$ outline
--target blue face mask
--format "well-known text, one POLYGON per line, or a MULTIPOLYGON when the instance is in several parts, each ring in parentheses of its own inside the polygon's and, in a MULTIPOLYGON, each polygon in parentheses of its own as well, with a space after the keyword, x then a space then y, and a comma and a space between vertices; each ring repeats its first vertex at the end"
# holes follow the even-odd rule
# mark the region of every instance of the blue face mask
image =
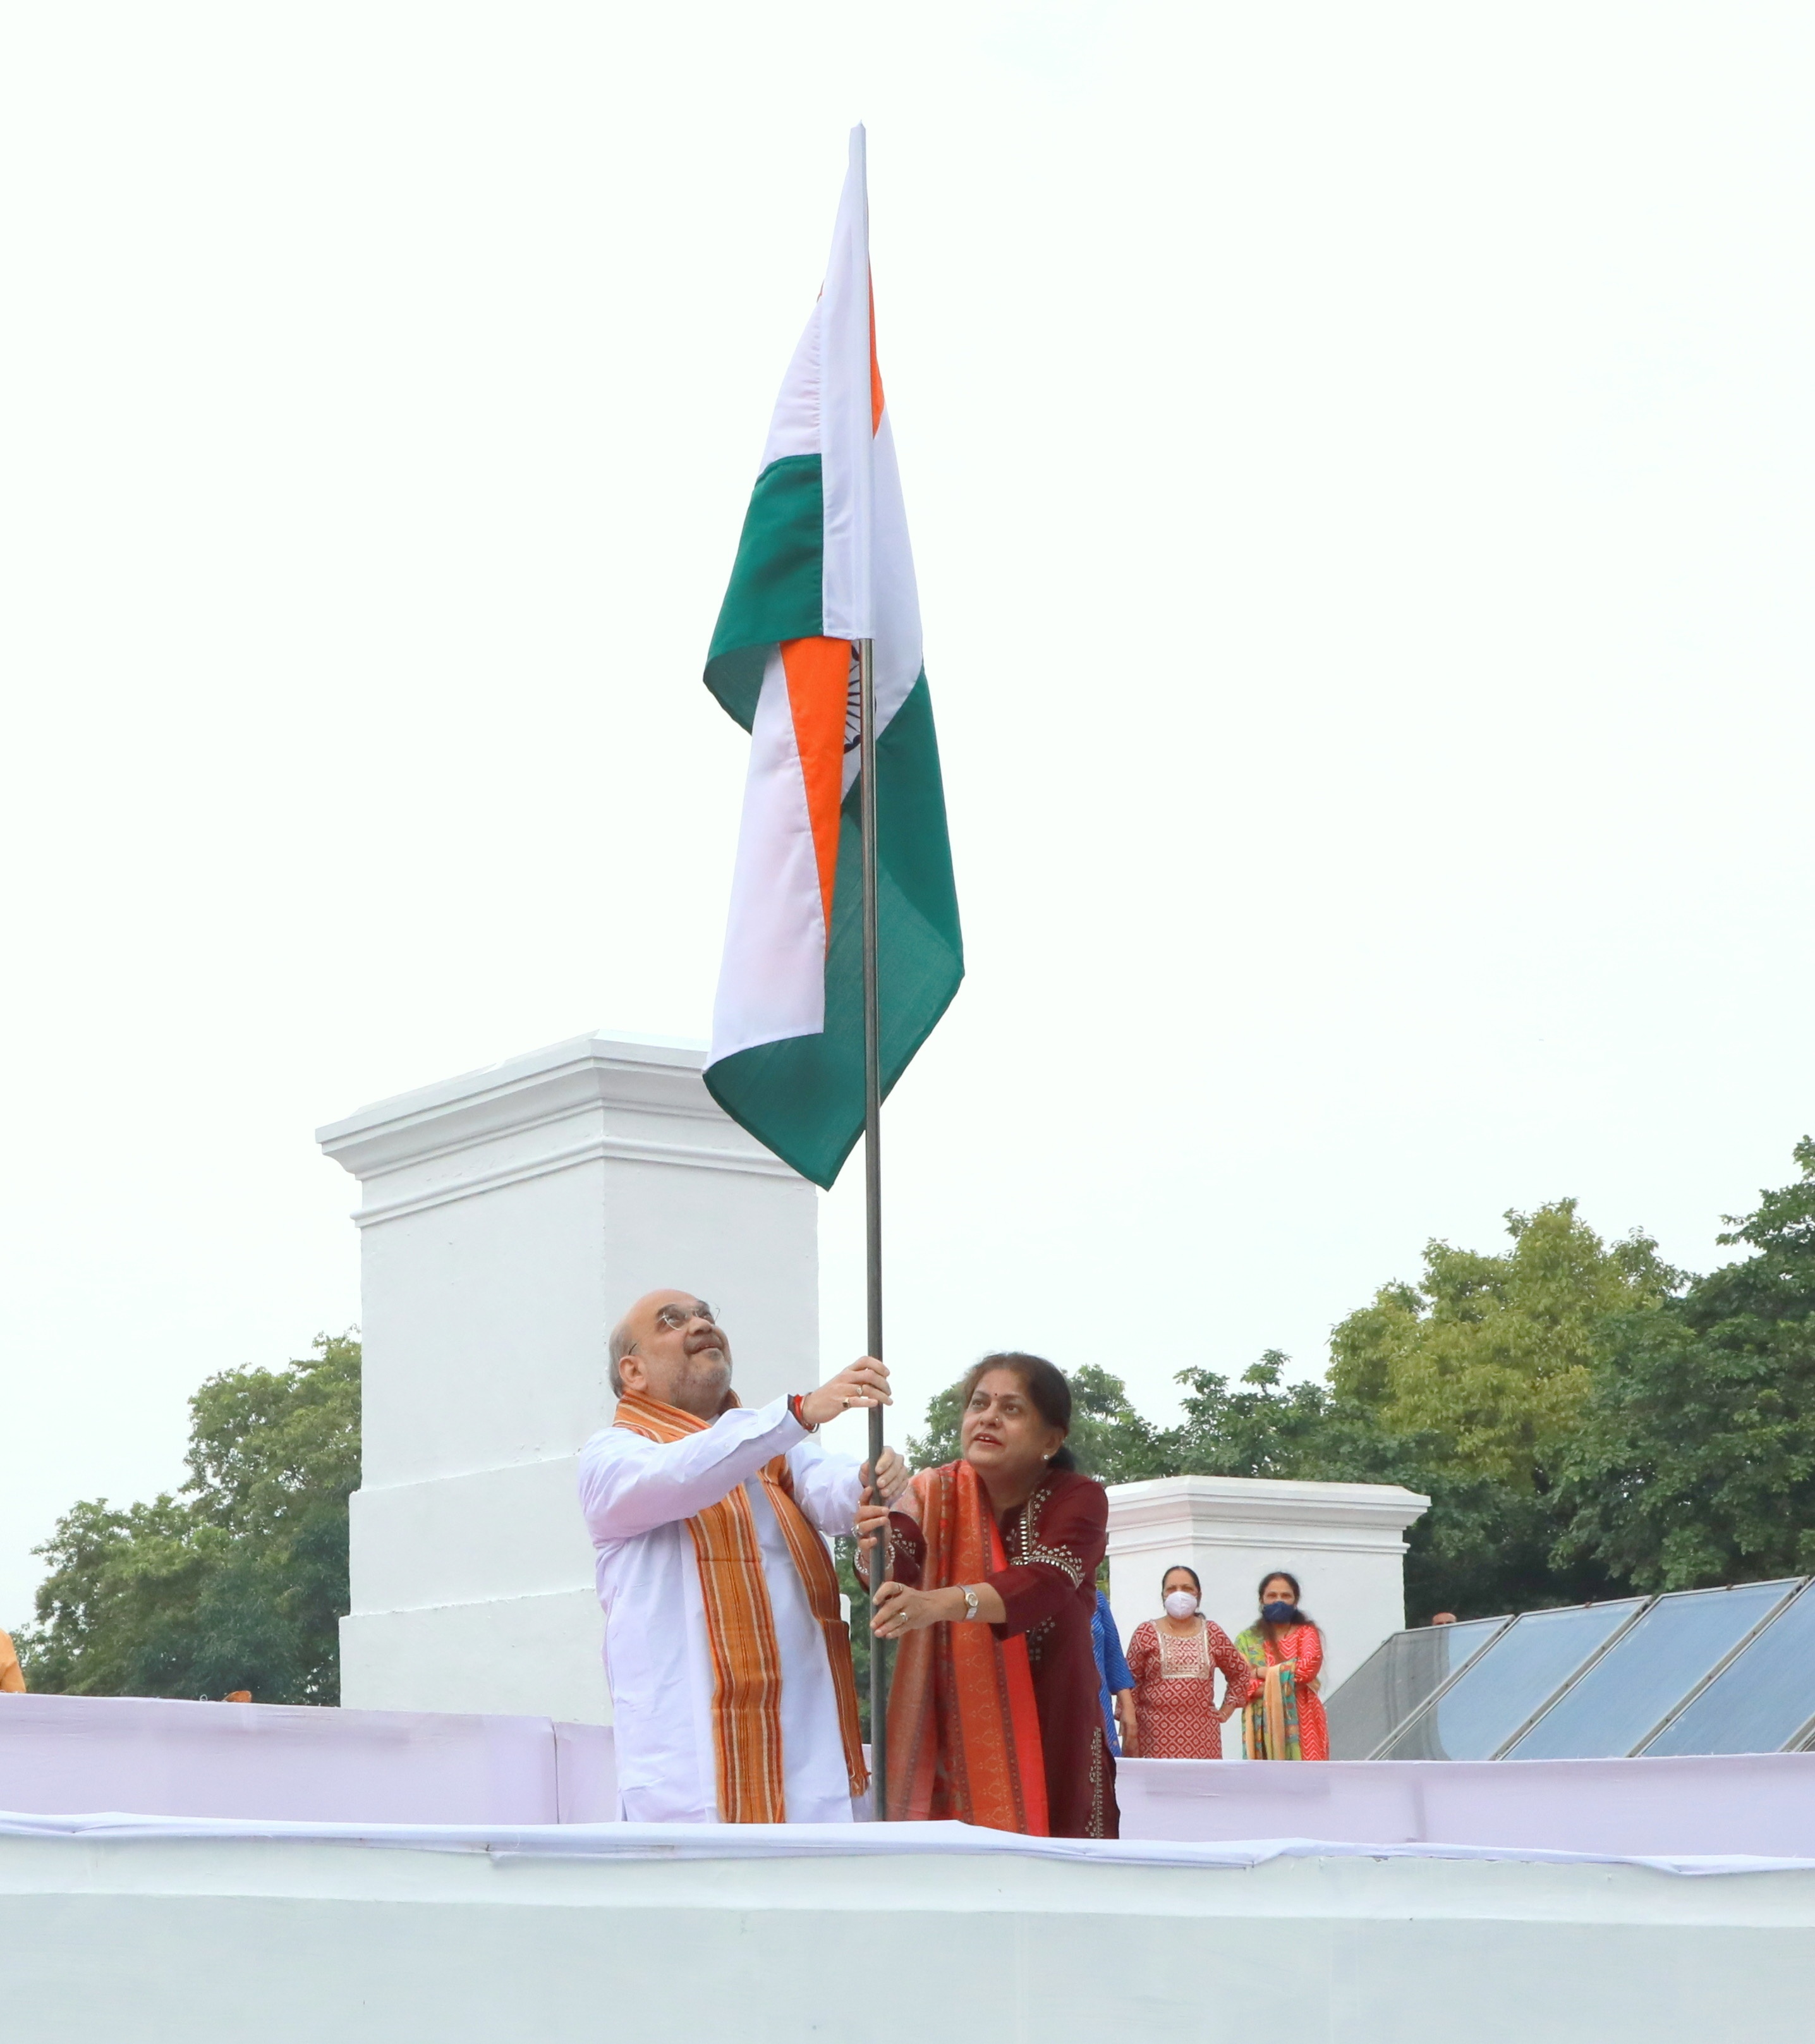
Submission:
POLYGON ((1262 1618, 1268 1623, 1283 1625, 1292 1623, 1295 1619, 1298 1609, 1293 1603, 1276 1600, 1263 1604, 1261 1610, 1262 1618))

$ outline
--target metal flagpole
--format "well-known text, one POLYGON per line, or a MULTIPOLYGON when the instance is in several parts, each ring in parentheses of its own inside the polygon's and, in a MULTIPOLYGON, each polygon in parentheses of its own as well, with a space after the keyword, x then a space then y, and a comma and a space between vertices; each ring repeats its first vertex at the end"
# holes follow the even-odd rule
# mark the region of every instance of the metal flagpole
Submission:
MULTIPOLYGON (((881 1283, 880 1120, 881 1102, 877 929, 877 813, 872 639, 858 641, 860 721, 860 827, 862 878, 862 982, 864 1032, 867 1351, 879 1361, 884 1360, 881 1283)), ((885 1643, 873 1634, 869 1645, 873 1809, 878 1821, 887 1816, 885 1643)), ((869 1454, 873 1473, 884 1445, 884 1408, 880 1404, 869 1408, 869 1454)), ((871 1563, 872 1593, 887 1577, 890 1546, 885 1536, 879 1539, 871 1563)))

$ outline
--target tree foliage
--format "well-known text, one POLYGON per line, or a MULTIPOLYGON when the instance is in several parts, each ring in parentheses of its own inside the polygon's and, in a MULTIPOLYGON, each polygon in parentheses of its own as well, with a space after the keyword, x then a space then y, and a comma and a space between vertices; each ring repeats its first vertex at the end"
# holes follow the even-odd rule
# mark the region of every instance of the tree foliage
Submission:
POLYGON ((1165 1437, 1169 1464, 1176 1472, 1321 1481, 1397 1484, 1431 1497, 1431 1506, 1409 1530, 1405 1587, 1409 1612, 1419 1617, 1442 1608, 1472 1616, 1533 1607, 1602 1593, 1605 1578, 1591 1565, 1560 1573, 1550 1558, 1556 1531, 1544 1500, 1456 1464, 1445 1437, 1433 1431, 1400 1431, 1385 1422, 1377 1408, 1326 1381, 1284 1380, 1287 1357, 1272 1350, 1244 1372, 1236 1388, 1208 1369, 1190 1369, 1180 1375, 1186 1392, 1183 1424, 1165 1437))
POLYGON ((178 1495, 117 1508, 103 1499, 81 1501, 64 1515, 42 1548, 48 1572, 36 1595, 36 1620, 17 1641, 31 1686, 49 1692, 209 1697, 248 1688, 259 1701, 333 1704, 339 1700, 337 1619, 348 1608, 347 1499, 359 1477, 360 1344, 350 1336, 318 1337, 313 1354, 277 1370, 245 1368, 213 1377, 192 1397, 187 1478, 178 1495))
POLYGON ((1568 1520, 1557 1484, 1592 1393, 1606 1327, 1612 1316, 1654 1320, 1683 1281, 1641 1233, 1607 1244, 1580 1218, 1574 1200, 1505 1216, 1511 1249, 1490 1255, 1433 1240, 1426 1245, 1420 1281, 1391 1283, 1332 1330, 1329 1378, 1333 1416, 1345 1422, 1344 1465, 1372 1458, 1380 1476, 1429 1495, 1432 1506, 1408 1532, 1407 1607, 1481 1616, 1605 1596, 1620 1585, 1602 1556, 1578 1543, 1564 1546, 1568 1520))
POLYGON ((1387 1432, 1441 1441, 1446 1465, 1516 1491, 1542 1493, 1552 1489, 1589 1396, 1599 1328, 1612 1313, 1652 1311, 1681 1285, 1681 1276, 1660 1262, 1655 1242, 1637 1234, 1608 1247, 1577 1216, 1575 1201, 1563 1199, 1529 1214, 1507 1213, 1511 1252, 1487 1256, 1433 1240, 1426 1248, 1422 1283, 1389 1285, 1333 1331, 1330 1382, 1337 1394, 1368 1406, 1387 1432))
MULTIPOLYGON (((1511 1247, 1495 1255, 1430 1242, 1418 1281, 1391 1283, 1333 1329, 1326 1379, 1287 1381, 1287 1358, 1270 1350, 1235 1381, 1202 1365, 1180 1373, 1184 1411, 1177 1427, 1157 1427, 1133 1408, 1121 1381, 1093 1364, 1074 1372, 1074 1450, 1083 1468, 1110 1482, 1184 1473, 1402 1484, 1433 1500, 1408 1533, 1407 1608, 1478 1616, 1606 1596, 1815 1571, 1815 1142, 1798 1144, 1798 1182, 1771 1193, 1719 1239, 1752 1254, 1693 1281, 1669 1267, 1642 1233, 1605 1243, 1567 1199, 1506 1218, 1511 1247)), ((912 1456, 923 1464, 957 1454, 956 1385, 934 1399, 912 1456)))
POLYGON ((1187 1369, 1176 1377, 1185 1390, 1183 1424, 1165 1437, 1172 1472, 1284 1480, 1379 1481, 1398 1479, 1383 1473, 1393 1462, 1392 1448, 1364 1410, 1338 1398, 1326 1385, 1312 1381, 1284 1381, 1289 1357, 1271 1349, 1242 1373, 1238 1388, 1231 1390, 1226 1377, 1203 1367, 1187 1369))
POLYGON ((1763 1194, 1755 1212, 1729 1219, 1721 1243, 1749 1247, 1752 1255, 1698 1279, 1663 1313, 1617 1315, 1608 1322, 1595 1386, 1565 1467, 1561 1493, 1570 1518, 1561 1550, 1591 1558, 1639 1590, 1663 1590, 1815 1572, 1815 1142, 1806 1137, 1795 1147, 1799 1181, 1763 1194))

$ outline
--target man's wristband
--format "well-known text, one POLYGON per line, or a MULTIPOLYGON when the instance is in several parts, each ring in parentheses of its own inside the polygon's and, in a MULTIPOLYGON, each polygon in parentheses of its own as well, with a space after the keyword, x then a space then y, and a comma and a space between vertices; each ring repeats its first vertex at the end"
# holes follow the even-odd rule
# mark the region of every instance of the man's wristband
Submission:
POLYGON ((804 1431, 810 1432, 817 1431, 817 1423, 809 1422, 804 1414, 804 1394, 789 1394, 786 1400, 787 1407, 790 1415, 804 1431))

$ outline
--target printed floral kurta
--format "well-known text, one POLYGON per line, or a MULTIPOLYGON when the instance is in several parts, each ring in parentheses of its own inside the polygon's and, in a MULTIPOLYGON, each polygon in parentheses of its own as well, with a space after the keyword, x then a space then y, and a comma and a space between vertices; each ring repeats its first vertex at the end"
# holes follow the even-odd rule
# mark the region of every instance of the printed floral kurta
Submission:
POLYGON ((1135 1685, 1135 1704, 1141 1758, 1219 1759, 1222 1756, 1221 1727, 1216 1717, 1214 1669, 1220 1667, 1225 1677, 1225 1701, 1239 1708, 1256 1685, 1252 1669, 1223 1631, 1206 1618, 1193 1634, 1177 1638, 1148 1620, 1136 1627, 1127 1657, 1135 1685))

